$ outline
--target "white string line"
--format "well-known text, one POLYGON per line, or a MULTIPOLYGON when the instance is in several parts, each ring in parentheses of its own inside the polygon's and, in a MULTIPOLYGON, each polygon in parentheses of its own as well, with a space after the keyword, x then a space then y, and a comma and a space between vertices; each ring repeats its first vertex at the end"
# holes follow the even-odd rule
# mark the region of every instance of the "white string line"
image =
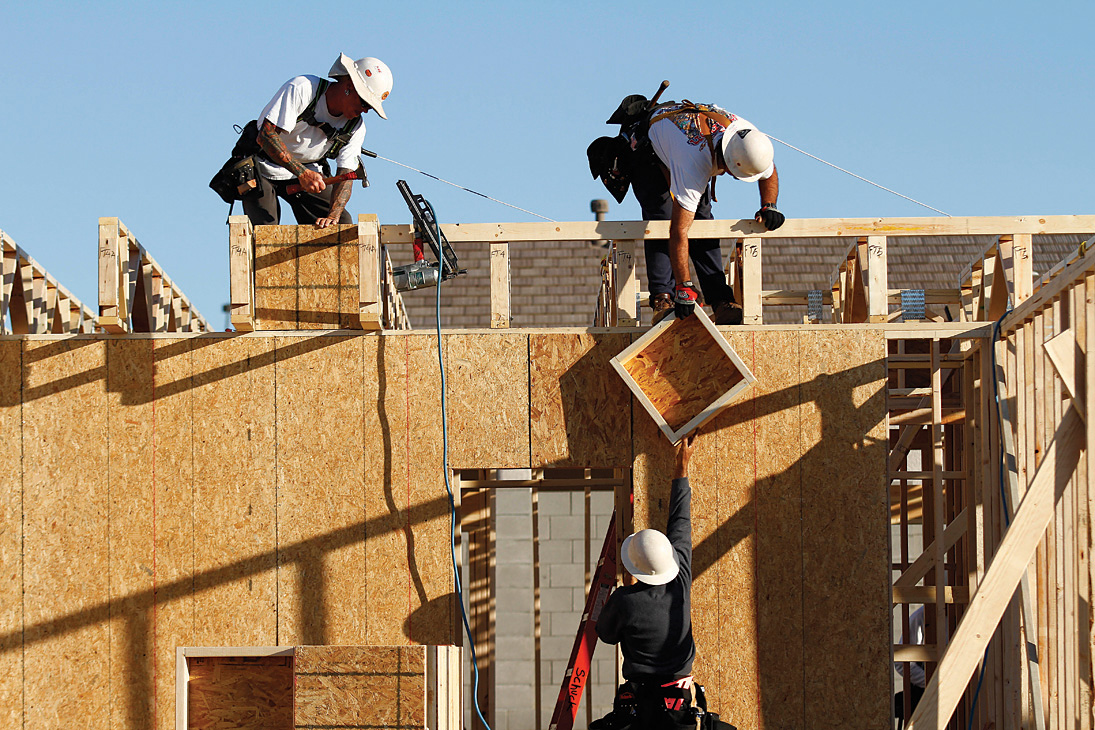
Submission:
POLYGON ((515 205, 510 204, 479 192, 446 180, 416 168, 376 154, 376 158, 386 161, 417 172, 430 178, 492 201, 507 206, 550 222, 557 222, 555 220, 515 205))
POLYGON ((809 157, 867 183, 890 193, 945 216, 950 217, 950 214, 885 187, 818 157, 770 135, 766 133, 769 138, 809 157))

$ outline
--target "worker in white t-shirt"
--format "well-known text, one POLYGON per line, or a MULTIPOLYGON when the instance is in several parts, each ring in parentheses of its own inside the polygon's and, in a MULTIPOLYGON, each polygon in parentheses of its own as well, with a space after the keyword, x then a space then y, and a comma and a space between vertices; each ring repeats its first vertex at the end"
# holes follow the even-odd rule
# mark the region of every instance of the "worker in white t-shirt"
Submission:
POLYGON ((689 274, 689 232, 702 197, 717 176, 724 172, 741 181, 758 183, 761 206, 754 218, 768 230, 774 230, 784 223, 784 215, 776 208, 779 186, 771 140, 745 120, 715 106, 685 102, 674 106, 658 108, 650 120, 648 135, 657 157, 667 169, 673 201, 669 239, 670 262, 675 282, 674 307, 678 319, 692 315, 698 294, 689 274))
POLYGON ((329 71, 330 81, 311 75, 297 76, 285 83, 266 106, 258 120, 257 143, 261 150, 255 157, 258 189, 242 199, 244 211, 254 225, 280 223, 280 198, 289 203, 299 224, 313 223, 317 229, 339 223, 352 223, 351 217, 345 209, 352 191, 352 180, 342 180, 328 187, 323 178, 331 173, 327 159, 334 159, 338 175, 361 170, 360 156, 365 133, 362 116, 372 109, 382 118, 387 119, 382 104, 392 90, 392 76, 387 66, 378 59, 369 57, 354 61, 343 53, 329 71), (298 182, 302 191, 290 194, 285 189, 298 182))

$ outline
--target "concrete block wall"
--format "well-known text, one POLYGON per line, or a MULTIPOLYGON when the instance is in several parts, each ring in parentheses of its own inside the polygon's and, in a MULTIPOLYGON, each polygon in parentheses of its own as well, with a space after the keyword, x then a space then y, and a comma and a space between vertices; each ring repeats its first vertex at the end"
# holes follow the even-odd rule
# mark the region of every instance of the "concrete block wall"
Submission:
MULTIPOLYGON (((493 693, 496 709, 494 730, 529 730, 535 727, 535 677, 531 495, 529 489, 499 489, 496 496, 496 685, 493 693)), ((556 702, 585 604, 584 492, 540 492, 539 501, 541 616, 541 726, 546 728, 556 702)), ((615 648, 599 642, 595 651, 591 674, 574 727, 578 730, 586 728, 586 704, 592 696, 594 720, 609 712, 616 685, 615 648)), ((595 570, 597 560, 612 511, 612 492, 593 492, 591 499, 591 570, 595 570)), ((470 728, 473 708, 466 708, 465 723, 470 728)), ((463 696, 471 698, 470 680, 463 696)))

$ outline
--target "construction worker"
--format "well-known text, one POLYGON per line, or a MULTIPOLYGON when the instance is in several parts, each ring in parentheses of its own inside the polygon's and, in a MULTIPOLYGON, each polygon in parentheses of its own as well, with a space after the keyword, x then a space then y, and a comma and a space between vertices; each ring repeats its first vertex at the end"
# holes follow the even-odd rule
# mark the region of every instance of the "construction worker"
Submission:
POLYGON ((725 279, 719 239, 688 239, 693 219, 712 220, 710 204, 714 198, 714 179, 723 172, 745 182, 759 182, 761 205, 754 218, 768 230, 776 230, 785 220, 777 208, 778 182, 771 141, 748 122, 713 105, 671 102, 651 107, 645 96, 633 95, 625 98, 606 123, 621 125, 621 134, 615 138, 601 137, 587 149, 592 175, 600 178, 620 203, 630 182, 646 220, 671 220, 669 241, 647 240, 645 248, 652 320, 657 322, 673 309, 680 318, 691 314, 699 296, 688 269, 689 257, 695 266, 700 289, 713 311, 716 324, 740 324, 743 313, 725 279))
MULTIPOLYGON (((696 651, 692 633, 690 602, 692 571, 691 491, 688 479, 688 464, 697 438, 694 432, 678 445, 669 504, 669 513, 665 533, 652 529, 641 530, 624 539, 621 548, 621 561, 637 583, 617 589, 607 600, 596 623, 597 636, 605 643, 619 644, 623 657, 622 675, 626 681, 617 692, 612 713, 590 726, 595 730, 696 727, 693 699, 706 711, 701 687, 693 682, 691 670, 696 651)), ((706 715, 705 727, 729 727, 713 715, 706 715)))
POLYGON ((280 198, 288 202, 299 224, 314 223, 316 228, 325 228, 333 224, 353 222, 346 208, 351 195, 353 181, 345 180, 327 186, 323 177, 331 175, 327 159, 335 159, 337 175, 358 171, 364 175, 359 157, 366 131, 361 117, 372 109, 383 119, 387 118, 382 105, 392 90, 392 76, 387 66, 378 59, 369 57, 355 61, 341 53, 328 74, 333 82, 311 75, 297 76, 285 83, 266 106, 258 120, 257 141, 260 151, 255 156, 258 190, 242 198, 244 211, 254 225, 277 224, 280 220, 280 198), (296 182, 303 188, 299 193, 287 194, 286 187, 296 182))

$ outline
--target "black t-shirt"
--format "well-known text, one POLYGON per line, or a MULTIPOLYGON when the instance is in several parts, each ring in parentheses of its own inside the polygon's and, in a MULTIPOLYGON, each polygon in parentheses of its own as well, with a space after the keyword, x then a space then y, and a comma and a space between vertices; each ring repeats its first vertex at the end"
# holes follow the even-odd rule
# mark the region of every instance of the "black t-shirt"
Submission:
POLYGON ((680 570, 673 580, 663 585, 649 585, 641 582, 617 589, 608 599, 597 621, 596 630, 601 640, 610 644, 619 643, 624 658, 623 677, 629 680, 641 680, 651 678, 677 678, 690 675, 695 654, 695 645, 692 633, 690 609, 692 546, 690 512, 691 491, 688 478, 672 481, 666 534, 673 548, 680 570))

